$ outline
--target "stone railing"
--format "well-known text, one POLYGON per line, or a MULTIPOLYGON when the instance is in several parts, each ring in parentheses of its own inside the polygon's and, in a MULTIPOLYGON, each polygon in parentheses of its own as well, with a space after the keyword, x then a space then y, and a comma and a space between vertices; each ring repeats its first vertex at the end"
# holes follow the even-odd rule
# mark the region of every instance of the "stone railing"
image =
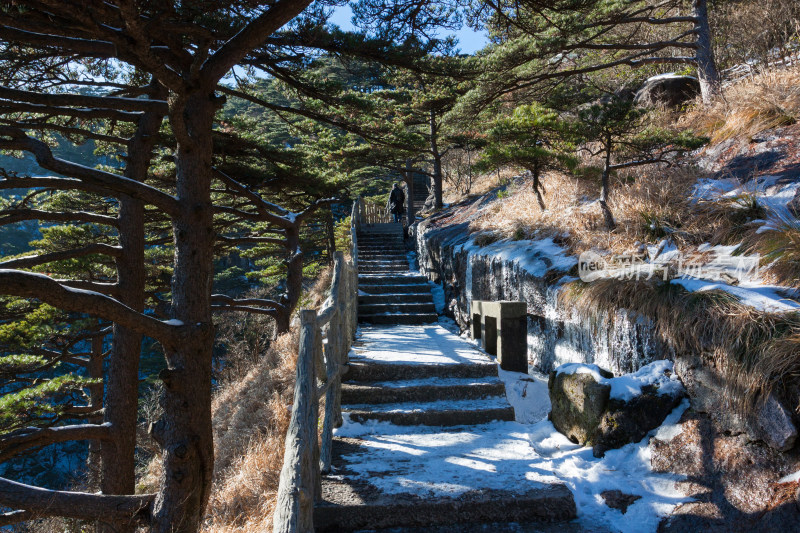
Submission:
POLYGON ((357 251, 354 220, 351 230, 353 239, 352 261, 346 260, 342 252, 336 252, 330 297, 319 314, 313 310, 300 310, 300 336, 292 414, 286 438, 284 460, 280 478, 273 528, 273 533, 313 533, 313 504, 321 497, 321 474, 330 471, 333 428, 342 424, 341 405, 341 377, 347 369, 348 354, 355 335, 357 323, 357 276, 355 262, 357 251), (324 395, 325 407, 322 419, 322 434, 320 439, 317 429, 320 421, 319 404, 324 395))

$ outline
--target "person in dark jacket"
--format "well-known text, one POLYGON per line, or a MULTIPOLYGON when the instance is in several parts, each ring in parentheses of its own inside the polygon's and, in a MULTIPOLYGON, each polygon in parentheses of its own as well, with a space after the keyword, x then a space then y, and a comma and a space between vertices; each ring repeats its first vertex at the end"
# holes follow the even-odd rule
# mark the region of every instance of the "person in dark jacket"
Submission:
POLYGON ((400 187, 400 183, 395 183, 389 198, 389 205, 390 211, 394 216, 395 222, 401 222, 405 209, 404 205, 405 201, 405 195, 403 191, 400 187))

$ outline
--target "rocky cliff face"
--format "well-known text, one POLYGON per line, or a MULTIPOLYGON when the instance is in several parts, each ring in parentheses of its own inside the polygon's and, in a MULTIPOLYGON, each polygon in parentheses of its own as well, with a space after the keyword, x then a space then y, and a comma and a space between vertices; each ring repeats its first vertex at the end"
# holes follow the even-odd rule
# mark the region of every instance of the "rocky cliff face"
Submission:
POLYGON ((699 362, 698 354, 677 354, 655 335, 655 326, 650 319, 625 309, 578 311, 565 296, 565 284, 576 279, 577 259, 551 238, 534 241, 493 241, 485 235, 470 234, 469 221, 494 198, 492 194, 454 206, 419 223, 413 230, 420 272, 443 287, 446 302, 445 311, 464 330, 470 329, 470 309, 472 300, 516 300, 527 302, 527 346, 529 367, 546 374, 565 362, 595 364, 618 375, 636 371, 653 360, 665 359, 676 360, 675 370, 689 390, 694 408, 711 416, 721 431, 746 435, 748 440, 762 442, 779 451, 786 451, 794 447, 797 435, 795 415, 771 394, 763 407, 741 416, 721 416, 732 411, 721 389, 713 384, 725 379, 720 369, 699 362), (696 377, 702 369, 703 378, 696 377))
POLYGON ((602 310, 588 317, 569 306, 561 296, 564 283, 576 279, 568 274, 577 266, 577 258, 568 255, 553 239, 488 243, 483 246, 475 245, 476 236, 469 233, 469 220, 491 197, 484 197, 476 201, 461 204, 444 213, 424 220, 415 229, 416 248, 420 271, 433 281, 443 286, 447 305, 445 313, 456 321, 463 330, 469 327, 471 320, 469 309, 471 300, 524 300, 528 306, 528 364, 545 374, 564 362, 594 363, 617 374, 631 372, 656 359, 670 358, 669 349, 654 338, 652 323, 645 318, 621 309, 610 315, 602 310))

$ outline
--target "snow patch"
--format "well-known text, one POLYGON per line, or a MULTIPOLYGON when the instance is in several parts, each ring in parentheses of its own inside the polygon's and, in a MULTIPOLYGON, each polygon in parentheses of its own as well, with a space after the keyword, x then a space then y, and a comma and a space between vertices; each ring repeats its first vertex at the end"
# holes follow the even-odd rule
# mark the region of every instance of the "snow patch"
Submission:
POLYGON ((429 281, 429 285, 430 285, 436 312, 439 315, 443 314, 446 307, 446 302, 444 290, 443 286, 439 284, 429 281))
POLYGON ((800 481, 800 470, 798 470, 798 471, 783 477, 777 482, 780 483, 787 483, 796 482, 800 481))
MULTIPOLYGON (((503 240, 481 247, 475 244, 473 236, 469 241, 456 247, 455 251, 464 250, 471 256, 490 256, 517 264, 522 269, 537 277, 542 277, 550 270, 567 271, 577 263, 577 258, 568 254, 567 250, 554 242, 552 238, 547 238, 536 240, 523 240, 515 241, 503 240)), ((471 279, 467 279, 470 288, 471 279)))
POLYGON ((785 288, 760 284, 756 282, 743 282, 736 286, 721 282, 715 282, 693 278, 679 278, 671 280, 671 283, 680 285, 690 292, 700 292, 712 290, 722 290, 734 296, 743 304, 765 312, 790 312, 800 309, 800 303, 781 294, 785 288))
POLYGON ((643 387, 651 385, 656 386, 660 395, 668 395, 677 394, 684 388, 673 371, 673 362, 666 360, 658 360, 642 367, 636 372, 613 378, 605 378, 601 375, 600 368, 595 364, 572 363, 563 364, 556 368, 557 374, 591 374, 594 380, 611 386, 610 398, 627 402, 640 395, 643 387))

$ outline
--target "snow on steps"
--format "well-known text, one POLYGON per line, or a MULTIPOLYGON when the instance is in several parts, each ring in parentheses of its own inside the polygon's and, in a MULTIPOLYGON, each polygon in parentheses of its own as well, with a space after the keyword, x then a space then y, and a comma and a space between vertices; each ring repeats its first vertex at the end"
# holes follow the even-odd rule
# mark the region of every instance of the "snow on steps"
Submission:
POLYGON ((342 385, 342 402, 347 404, 372 403, 429 402, 447 398, 451 400, 484 398, 494 396, 502 396, 505 392, 503 382, 492 376, 479 378, 430 378, 411 380, 373 382, 347 382, 342 385))
POLYGON ((513 408, 508 404, 496 365, 475 347, 437 325, 420 326, 362 327, 360 338, 350 356, 350 368, 343 383, 342 404, 345 425, 336 431, 332 473, 323 478, 322 499, 315 508, 316 531, 345 531, 408 528, 408 533, 439 530, 443 533, 490 531, 553 532, 552 522, 562 523, 558 533, 574 531, 568 522, 576 516, 576 506, 571 491, 552 476, 525 468, 536 453, 515 422, 513 408))
MULTIPOLYGON (((402 228, 398 223, 392 233, 373 233, 368 230, 360 233, 358 237, 359 249, 359 289, 363 295, 373 295, 368 299, 363 297, 359 298, 359 321, 363 323, 380 324, 415 324, 432 323, 437 321, 436 307, 426 279, 422 276, 410 273, 402 235, 402 228), (400 295, 404 293, 414 294, 410 297, 400 295), (388 294, 393 296, 383 298, 380 294, 388 294)), ((388 232, 392 229, 387 224, 382 231, 388 232)))

